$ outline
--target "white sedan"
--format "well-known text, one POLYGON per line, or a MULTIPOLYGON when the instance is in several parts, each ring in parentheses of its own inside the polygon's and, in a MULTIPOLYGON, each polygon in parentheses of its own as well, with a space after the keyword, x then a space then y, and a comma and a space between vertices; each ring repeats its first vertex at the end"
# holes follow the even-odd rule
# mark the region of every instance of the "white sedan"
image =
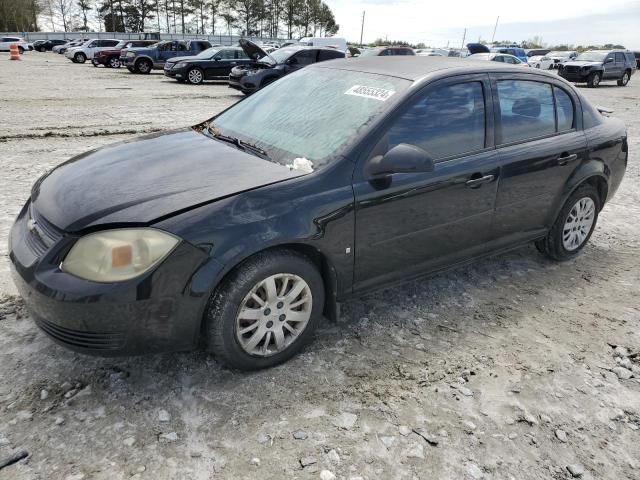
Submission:
POLYGON ((533 56, 529 58, 528 62, 531 67, 546 70, 551 69, 555 61, 551 58, 543 55, 539 55, 537 56, 533 56))
POLYGON ((528 63, 523 62, 518 58, 514 56, 509 54, 497 53, 478 53, 465 57, 471 60, 490 61, 500 62, 507 64, 523 66, 527 67, 530 66, 528 63))

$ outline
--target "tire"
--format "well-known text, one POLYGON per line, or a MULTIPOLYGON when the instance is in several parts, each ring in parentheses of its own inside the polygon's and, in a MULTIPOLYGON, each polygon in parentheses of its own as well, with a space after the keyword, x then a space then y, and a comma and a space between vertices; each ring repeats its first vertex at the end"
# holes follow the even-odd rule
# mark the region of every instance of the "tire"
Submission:
POLYGON ((46 48, 44 47, 40 47, 39 46, 38 51, 42 53, 46 52, 46 48))
POLYGON ((600 72, 594 72, 589 75, 587 82, 588 87, 593 88, 597 88, 599 85, 602 78, 602 73, 600 72))
MULTIPOLYGON (((536 242, 536 246, 539 251, 552 259, 559 261, 563 261, 568 260, 574 257, 582 250, 589 240, 597 223, 598 216, 601 206, 599 195, 595 187, 589 184, 583 184, 572 193, 565 203, 551 229, 546 237, 536 242), (584 237, 580 239, 579 243, 570 248, 566 248, 569 241, 565 242, 565 237, 572 238, 571 224, 576 224, 576 222, 569 223, 569 217, 575 213, 579 203, 584 201, 588 206, 589 200, 593 203, 592 222, 588 229, 585 226, 582 231, 584 232, 584 237)), ((580 226, 577 226, 578 231, 576 235, 580 236, 580 226)), ((586 214, 585 216, 577 218, 587 218, 586 214)), ((577 227, 573 227, 574 232, 577 227)))
POLYGON ((139 59, 135 64, 135 69, 136 73, 145 74, 150 74, 151 71, 153 66, 152 64, 149 60, 145 59, 139 59))
POLYGON ((77 52, 74 56, 73 58, 74 62, 83 64, 84 63, 86 62, 86 56, 85 54, 81 52, 77 52))
POLYGON ((206 337, 208 348, 222 364, 230 368, 242 370, 255 370, 275 366, 293 357, 310 341, 321 320, 324 303, 324 286, 322 278, 314 264, 306 257, 298 252, 287 250, 273 250, 256 254, 235 268, 212 296, 206 315, 206 337), (288 309, 286 302, 292 305, 306 300, 299 311, 288 309), (267 283, 273 286, 270 302, 266 287, 267 283), (241 310, 250 313, 249 317, 240 317, 241 310), (276 342, 277 332, 282 343, 280 348, 276 342), (294 315, 307 320, 290 320, 294 315), (242 336, 239 329, 250 329, 242 336), (298 295, 295 291, 300 287, 304 287, 298 295), (287 301, 288 294, 295 295, 287 301), (286 313, 291 318, 286 321, 286 313), (298 330, 294 335, 291 329, 298 330), (255 301, 256 296, 261 302, 255 301))
POLYGON ((620 86, 626 86, 628 83, 630 79, 630 72, 631 71, 627 70, 623 73, 623 76, 617 81, 617 85, 620 86))
POLYGON ((194 67, 196 68, 191 68, 187 73, 187 78, 189 82, 190 83, 196 85, 202 84, 204 80, 204 73, 200 68, 194 67))
POLYGON ((19 46, 18 49, 20 55, 22 55, 24 52, 25 51, 23 47, 19 46))
POLYGON ((127 66, 127 70, 132 73, 136 73, 135 68, 133 67, 127 66))
POLYGON ((105 66, 107 66, 111 68, 120 68, 121 64, 119 58, 115 57, 113 57, 109 59, 105 66))

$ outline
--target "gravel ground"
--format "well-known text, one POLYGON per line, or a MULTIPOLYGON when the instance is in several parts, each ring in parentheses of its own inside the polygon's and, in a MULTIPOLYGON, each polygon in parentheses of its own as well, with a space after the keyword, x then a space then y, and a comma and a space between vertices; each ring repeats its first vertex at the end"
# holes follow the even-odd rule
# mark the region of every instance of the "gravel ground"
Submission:
POLYGON ((550 262, 528 247, 445 274, 385 291, 345 304, 343 323, 321 327, 313 344, 301 355, 277 368, 247 375, 221 369, 212 357, 200 352, 119 359, 85 358, 55 345, 33 325, 8 276, 5 236, 37 176, 72 155, 141 133, 197 123, 240 98, 224 85, 183 86, 156 73, 148 77, 72 63, 54 54, 28 53, 22 62, 3 62, 0 72, 1 103, 0 280, 0 461, 25 450, 29 457, 0 470, 0 479, 250 479, 254 478, 347 479, 639 479, 640 475, 640 235, 639 139, 640 75, 626 89, 608 85, 583 92, 597 104, 612 107, 629 128, 631 154, 627 174, 617 196, 605 207, 590 243, 576 260, 560 264, 550 262))

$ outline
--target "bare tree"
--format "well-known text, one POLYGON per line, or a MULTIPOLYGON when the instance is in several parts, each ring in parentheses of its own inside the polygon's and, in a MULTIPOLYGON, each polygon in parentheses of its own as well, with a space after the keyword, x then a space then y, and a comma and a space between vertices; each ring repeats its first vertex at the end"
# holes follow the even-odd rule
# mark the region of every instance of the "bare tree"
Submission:
POLYGON ((88 24, 88 12, 92 11, 93 6, 90 0, 77 0, 77 6, 80 11, 82 17, 83 25, 83 31, 89 31, 88 24))
POLYGON ((73 0, 53 0, 52 4, 53 10, 55 14, 62 22, 63 28, 65 32, 69 31, 70 23, 72 17, 74 12, 74 4, 73 0))

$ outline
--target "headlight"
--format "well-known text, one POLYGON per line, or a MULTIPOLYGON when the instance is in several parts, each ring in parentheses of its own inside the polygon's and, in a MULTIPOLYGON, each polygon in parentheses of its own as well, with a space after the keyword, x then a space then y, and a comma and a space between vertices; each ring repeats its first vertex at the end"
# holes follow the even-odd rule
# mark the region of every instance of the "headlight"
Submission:
POLYGON ((89 234, 79 239, 71 249, 62 263, 61 270, 84 279, 97 282, 115 282, 127 280, 143 274, 161 262, 174 248, 179 242, 178 238, 160 230, 149 228, 132 229, 127 228, 110 230, 89 234))
POLYGON ((127 52, 126 56, 130 58, 132 58, 136 56, 137 55, 133 52, 127 52))

